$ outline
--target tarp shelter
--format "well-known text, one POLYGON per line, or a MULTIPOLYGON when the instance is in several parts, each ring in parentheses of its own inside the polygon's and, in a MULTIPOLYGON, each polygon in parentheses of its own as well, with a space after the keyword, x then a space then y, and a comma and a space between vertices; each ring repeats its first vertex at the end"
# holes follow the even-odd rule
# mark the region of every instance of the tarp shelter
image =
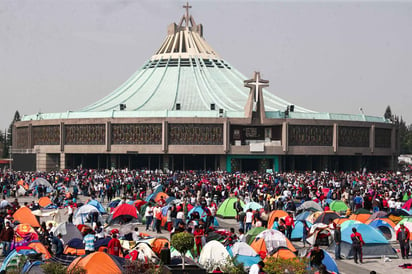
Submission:
POLYGON ((279 219, 288 216, 288 213, 286 211, 282 210, 273 210, 269 215, 268 219, 268 223, 267 228, 271 229, 273 226, 274 221, 277 216, 279 219))
MULTIPOLYGON (((389 241, 396 241, 396 233, 393 227, 389 223, 384 220, 380 219, 376 219, 372 221, 367 224, 377 229, 380 233, 381 232, 384 237, 389 241)), ((389 219, 386 220, 390 221, 389 219)))
POLYGON ((137 210, 134 206, 125 203, 116 207, 113 212, 109 217, 107 221, 109 225, 116 223, 123 223, 121 224, 127 223, 131 221, 136 220, 138 219, 138 215, 137 210))
POLYGON ((258 204, 260 203, 252 202, 250 202, 246 204, 245 205, 243 209, 244 213, 245 212, 249 209, 252 209, 253 211, 258 210, 264 207, 261 206, 263 205, 258 204))
POLYGON ((224 264, 228 257, 230 257, 229 253, 223 245, 223 244, 217 241, 213 240, 204 245, 199 257, 199 264, 206 268, 209 266, 214 265, 219 265, 223 263, 224 264))
MULTIPOLYGON (((230 197, 223 201, 223 202, 219 207, 217 211, 216 215, 221 217, 224 218, 235 218, 236 216, 236 211, 234 208, 234 204, 237 200, 237 198, 235 197, 230 197)), ((240 201, 243 209, 245 206, 245 205, 243 201, 240 201)))
POLYGON ((21 223, 28 224, 33 227, 40 227, 40 225, 37 219, 28 207, 21 207, 13 214, 13 218, 21 223))
POLYGON ((312 245, 317 244, 325 246, 329 246, 329 245, 332 241, 332 235, 330 229, 328 225, 321 223, 320 223, 312 225, 311 227, 308 235, 307 242, 312 245))
POLYGON ((41 242, 36 240, 37 241, 32 241, 28 246, 33 249, 38 253, 44 254, 43 255, 44 259, 46 260, 51 258, 52 257, 48 250, 47 249, 41 242))
POLYGON ((123 270, 121 261, 125 261, 120 258, 115 256, 112 256, 104 252, 100 252, 98 251, 83 257, 79 257, 70 264, 68 268, 68 273, 77 266, 84 268, 87 272, 87 274, 100 274, 104 273, 117 274, 121 274, 123 270))
POLYGON ((330 210, 337 212, 340 212, 345 211, 349 208, 348 207, 345 203, 344 201, 340 200, 334 200, 336 201, 332 201, 330 205, 330 210))
POLYGON ((65 222, 58 225, 58 226, 52 229, 52 231, 56 237, 59 234, 61 234, 64 242, 66 243, 70 241, 72 239, 77 238, 82 239, 83 237, 81 233, 77 227, 73 224, 71 223, 65 222))
POLYGON ((324 212, 318 216, 318 218, 312 223, 314 224, 318 223, 329 224, 330 220, 332 220, 332 221, 337 218, 339 218, 339 215, 333 211, 326 211, 324 212))
POLYGON ((46 207, 52 204, 52 202, 49 197, 45 196, 43 197, 42 197, 38 200, 38 204, 42 207, 46 207))
MULTIPOLYGON (((330 255, 326 250, 322 249, 324 253, 324 259, 322 260, 322 264, 325 265, 326 269, 329 271, 334 272, 339 274, 339 270, 336 262, 330 255)), ((309 252, 307 256, 309 259, 310 257, 310 253, 312 252, 309 252)))
POLYGON ((107 213, 103 206, 102 207, 101 203, 96 200, 92 199, 94 200, 90 200, 87 204, 91 205, 97 208, 98 211, 102 214, 103 214, 107 213))
MULTIPOLYGON (((350 235, 353 233, 351 228, 355 227, 360 234, 361 234, 365 244, 362 249, 364 258, 379 258, 384 255, 393 258, 397 258, 396 252, 382 234, 374 228, 368 225, 358 222, 354 221, 351 225, 344 225, 351 221, 346 221, 342 226, 341 230, 342 234, 341 251, 341 255, 348 259, 353 258, 353 254, 351 246, 352 242, 350 235)), ((334 243, 327 248, 332 251, 336 248, 334 243)))
POLYGON ((297 211, 309 211, 307 210, 314 211, 323 211, 322 207, 317 203, 314 201, 305 201, 303 204, 298 207, 297 206, 297 211))
POLYGON ((262 260, 261 259, 261 258, 254 249, 247 244, 243 242, 236 242, 232 247, 228 247, 228 251, 230 255, 234 258, 235 264, 243 264, 246 269, 250 268, 252 265, 257 263, 262 260))

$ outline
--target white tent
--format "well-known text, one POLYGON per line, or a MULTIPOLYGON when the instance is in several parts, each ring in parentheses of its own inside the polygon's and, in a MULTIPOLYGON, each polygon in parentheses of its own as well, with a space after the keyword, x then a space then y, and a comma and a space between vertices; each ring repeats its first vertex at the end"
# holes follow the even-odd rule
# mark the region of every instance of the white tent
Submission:
POLYGON ((76 225, 83 224, 87 222, 90 222, 90 219, 88 219, 88 215, 93 212, 97 212, 99 217, 99 221, 103 223, 103 220, 97 208, 91 205, 87 204, 80 207, 76 210, 74 214, 73 223, 76 225))
POLYGON ((244 242, 236 242, 231 248, 234 257, 235 256, 239 255, 244 256, 251 256, 253 257, 258 255, 257 253, 251 246, 244 242))
POLYGON ((37 179, 33 181, 30 185, 30 189, 34 189, 36 186, 41 185, 45 186, 46 187, 51 190, 53 190, 53 187, 52 186, 46 179, 42 178, 37 178, 37 179))
POLYGON ((277 230, 273 229, 268 229, 263 231, 256 236, 256 239, 260 239, 263 238, 265 242, 268 253, 270 253, 274 250, 279 247, 287 247, 287 245, 286 236, 281 232, 277 230))
POLYGON ((227 260, 230 256, 229 252, 226 249, 221 243, 215 240, 211 240, 213 241, 208 242, 203 248, 200 254, 199 260, 199 264, 208 269, 214 268, 214 267, 219 265, 223 265, 227 263, 227 260))

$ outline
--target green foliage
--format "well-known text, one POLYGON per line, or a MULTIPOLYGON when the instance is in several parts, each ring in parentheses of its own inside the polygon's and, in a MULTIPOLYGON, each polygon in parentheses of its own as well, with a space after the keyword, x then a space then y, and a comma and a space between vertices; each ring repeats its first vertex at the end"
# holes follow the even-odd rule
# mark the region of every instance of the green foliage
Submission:
POLYGON ((74 274, 86 274, 87 272, 85 269, 79 266, 76 266, 69 271, 68 272, 67 267, 59 263, 55 262, 48 262, 40 266, 41 267, 45 274, 67 274, 65 273, 74 274))
POLYGON ((223 262, 225 262, 224 264, 220 266, 220 268, 223 273, 240 274, 247 274, 247 272, 245 271, 243 263, 237 264, 236 263, 234 258, 230 257, 229 257, 223 262))
POLYGON ((145 263, 140 261, 133 261, 127 260, 124 266, 124 270, 125 269, 123 273, 128 274, 140 273, 149 274, 154 274, 161 273, 161 267, 157 268, 156 265, 150 262, 149 263, 145 263))
POLYGON ((307 273, 307 270, 308 262, 307 258, 301 258, 285 259, 279 258, 269 257, 265 263, 264 271, 269 274, 282 273, 287 273, 302 274, 307 273))
POLYGON ((182 254, 184 254, 189 250, 193 248, 194 244, 194 237, 192 234, 185 232, 180 232, 182 233, 177 233, 173 235, 171 241, 171 245, 178 251, 182 254))

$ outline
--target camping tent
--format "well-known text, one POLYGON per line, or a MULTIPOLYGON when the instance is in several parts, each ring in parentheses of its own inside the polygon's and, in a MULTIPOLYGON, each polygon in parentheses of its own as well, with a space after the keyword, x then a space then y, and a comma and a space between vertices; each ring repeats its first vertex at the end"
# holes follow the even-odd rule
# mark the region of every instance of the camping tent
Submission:
POLYGON ((13 249, 7 256, 3 261, 0 267, 0 271, 10 271, 13 265, 16 266, 16 270, 20 262, 19 257, 22 256, 26 256, 30 254, 37 254, 37 253, 34 249, 27 247, 23 247, 25 248, 21 248, 13 249))
POLYGON ((312 245, 316 244, 327 246, 332 242, 332 238, 331 231, 328 225, 321 223, 320 223, 312 225, 309 232, 309 237, 307 238, 307 242, 312 245))
MULTIPOLYGON (((237 200, 237 198, 235 197, 229 197, 220 205, 217 211, 216 215, 221 217, 224 218, 235 218, 236 216, 236 211, 234 208, 234 204, 237 200)), ((246 207, 243 201, 241 201, 242 208, 246 207)))
POLYGON ((247 244, 243 242, 236 242, 232 247, 228 247, 228 251, 230 255, 234 258, 235 264, 243 264, 245 268, 246 269, 250 268, 252 265, 257 263, 262 260, 261 259, 261 258, 254 249, 247 244))
POLYGON ((243 209, 245 213, 248 209, 252 209, 253 211, 258 210, 264 207, 261 206, 263 205, 258 204, 260 203, 252 202, 250 202, 246 204, 245 205, 243 209))
POLYGON ((278 219, 286 217, 289 214, 285 211, 281 210, 273 210, 269 215, 268 219, 268 223, 267 228, 271 229, 273 226, 274 221, 276 217, 280 218, 278 219))
MULTIPOLYGON (((384 237, 389 241, 396 241, 396 234, 394 229, 395 228, 391 226, 391 224, 386 221, 382 219, 376 219, 372 221, 367 224, 377 229, 380 233, 381 232, 384 237)), ((386 220, 390 221, 389 219, 386 220)))
POLYGON ((130 222, 138 219, 138 215, 137 210, 134 206, 125 203, 116 207, 113 212, 109 217, 107 221, 109 225, 117 223, 122 223, 122 224, 130 222))
POLYGON ((87 204, 91 205, 97 208, 97 209, 101 214, 105 214, 106 212, 106 211, 102 205, 101 204, 101 203, 96 200, 92 199, 94 200, 90 200, 87 204))
POLYGON ((332 221, 337 218, 339 218, 339 215, 333 211, 326 211, 324 212, 318 216, 318 218, 312 223, 314 224, 318 223, 329 224, 330 220, 332 220, 332 221))
POLYGON ((88 218, 90 213, 97 212, 99 215, 100 222, 103 223, 99 212, 97 208, 91 205, 87 204, 80 207, 75 211, 73 221, 74 225, 83 224, 87 222, 90 222, 90 218, 88 218))
MULTIPOLYGON (((322 260, 322 264, 325 265, 326 269, 335 273, 339 273, 338 267, 335 260, 333 259, 329 253, 322 249, 324 254, 324 259, 322 260)), ((309 259, 310 255, 310 251, 307 256, 309 259)))
POLYGON ((332 201, 331 205, 330 203, 330 208, 332 211, 339 212, 345 211, 349 208, 348 207, 345 203, 344 201, 340 200, 334 200, 336 201, 332 201))
POLYGON ((247 244, 251 244, 258 234, 267 229, 263 227, 254 227, 245 234, 247 244))
MULTIPOLYGON (((295 221, 295 225, 292 231, 291 238, 291 240, 301 240, 303 236, 303 222, 301 221, 295 221)), ((309 228, 313 225, 309 222, 306 222, 306 223, 309 228)))
POLYGON ((280 258, 285 259, 289 259, 296 258, 296 254, 287 248, 283 247, 281 247, 276 250, 275 251, 272 255, 266 257, 265 259, 267 259, 269 257, 280 258))
POLYGON ((282 232, 272 229, 268 229, 264 231, 263 231, 257 235, 254 241, 252 242, 251 247, 255 249, 256 252, 264 251, 267 253, 272 253, 276 248, 281 247, 286 247, 295 252, 296 250, 289 240, 286 237, 282 232), (263 243, 260 241, 263 240, 263 243), (264 242, 264 247, 263 245, 264 242))
POLYGON ((76 259, 69 265, 68 270, 69 272, 77 266, 84 268, 88 274, 103 274, 101 273, 121 274, 123 270, 121 261, 125 262, 124 259, 114 256, 108 254, 103 252, 95 252, 83 257, 79 257, 76 259))
POLYGON ((225 260, 230 257, 229 253, 224 246, 220 242, 213 240, 205 244, 199 256, 199 264, 206 268, 208 268, 213 265, 217 265, 224 264, 228 261, 225 260))
POLYGON ((38 201, 38 204, 42 207, 46 207, 52 204, 52 202, 49 197, 45 196, 41 197, 38 201))
POLYGON ((40 225, 37 219, 28 207, 21 207, 13 214, 13 218, 21 223, 28 224, 33 227, 40 227, 40 225))
MULTIPOLYGON (((341 251, 342 256, 349 259, 353 258, 353 254, 351 246, 352 242, 350 235, 352 234, 352 228, 355 227, 362 236, 365 243, 362 249, 364 258, 379 258, 384 255, 390 257, 397 258, 396 252, 381 233, 371 226, 355 221, 350 224, 351 221, 347 221, 342 225, 341 230, 342 234, 341 251)), ((333 251, 335 247, 334 243, 327 248, 333 251)))
POLYGON ((307 210, 316 211, 323 211, 322 207, 317 203, 314 201, 305 201, 304 203, 300 205, 297 209, 297 211, 309 211, 307 210))
POLYGON ((70 241, 69 240, 76 238, 82 239, 83 237, 81 233, 77 227, 73 224, 72 223, 64 222, 55 227, 51 230, 54 234, 55 235, 61 234, 64 242, 66 243, 70 241))
POLYGON ((36 179, 30 184, 30 189, 33 189, 39 185, 42 185, 46 187, 48 191, 50 191, 54 188, 51 185, 46 179, 40 177, 36 179))

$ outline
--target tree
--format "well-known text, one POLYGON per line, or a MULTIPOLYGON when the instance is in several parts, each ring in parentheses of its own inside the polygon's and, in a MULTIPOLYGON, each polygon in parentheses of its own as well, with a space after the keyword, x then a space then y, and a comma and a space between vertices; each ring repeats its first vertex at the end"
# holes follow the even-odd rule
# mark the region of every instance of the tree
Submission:
POLYGON ((388 105, 386 109, 384 114, 384 118, 387 119, 392 120, 393 118, 392 112, 390 106, 388 105))
POLYGON ((194 237, 192 234, 185 232, 181 232, 173 235, 171 240, 171 244, 176 250, 180 252, 182 259, 182 268, 183 270, 185 266, 185 262, 184 260, 186 252, 194 247, 194 237))
POLYGON ((5 132, 5 136, 6 135, 3 141, 4 146, 3 153, 3 158, 9 158, 9 149, 12 145, 12 142, 13 126, 16 121, 20 121, 20 115, 18 110, 16 110, 12 121, 7 131, 7 135, 5 132))

